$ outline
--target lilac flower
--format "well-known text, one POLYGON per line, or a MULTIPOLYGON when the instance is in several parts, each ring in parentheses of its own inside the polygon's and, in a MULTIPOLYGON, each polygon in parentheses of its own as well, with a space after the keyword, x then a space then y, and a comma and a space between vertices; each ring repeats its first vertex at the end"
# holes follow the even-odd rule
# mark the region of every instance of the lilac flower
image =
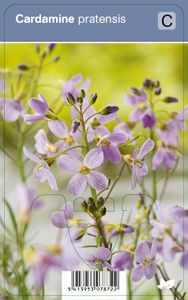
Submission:
POLYGON ((56 227, 59 228, 63 229, 64 228, 68 228, 69 230, 68 234, 71 239, 71 241, 77 242, 80 241, 85 234, 87 229, 87 227, 89 224, 88 222, 83 220, 83 219, 74 218, 73 206, 72 202, 68 202, 64 204, 59 211, 56 211, 52 214, 51 219, 52 224, 56 227))
POLYGON ((50 269, 55 268, 60 270, 69 271, 73 270, 78 266, 80 262, 77 256, 74 252, 69 241, 65 241, 66 243, 66 247, 61 248, 60 246, 56 244, 54 245, 50 245, 47 249, 39 251, 33 250, 33 253, 30 255, 29 260, 31 260, 34 277, 34 284, 36 289, 40 289, 44 284, 46 278, 50 269))
POLYGON ((184 123, 186 122, 184 122, 187 118, 188 120, 188 106, 185 106, 182 112, 179 113, 174 115, 174 117, 172 121, 173 123, 180 131, 184 131, 185 129, 185 125, 184 123))
POLYGON ((36 198, 37 195, 35 190, 28 187, 26 183, 21 183, 17 185, 15 191, 15 199, 19 206, 19 210, 24 211, 36 209, 38 209, 42 207, 43 203, 36 198))
POLYGON ((131 269, 133 268, 133 264, 132 259, 130 253, 126 252, 121 252, 117 253, 113 255, 112 254, 111 267, 113 270, 117 270, 122 271, 126 269, 131 269))
POLYGON ((154 141, 149 138, 148 138, 141 147, 140 150, 137 147, 134 151, 132 156, 130 155, 125 155, 124 158, 125 161, 132 166, 132 189, 134 190, 136 187, 136 180, 141 181, 143 176, 147 175, 148 171, 148 167, 147 166, 145 162, 144 164, 144 158, 146 154, 153 150, 154 146, 154 141))
POLYGON ((21 101, 16 100, 6 99, 0 99, 0 112, 3 118, 6 122, 14 122, 18 120, 19 118, 24 116, 24 111, 25 111, 23 107, 20 102, 21 101))
POLYGON ((70 222, 73 217, 73 206, 72 202, 67 202, 66 204, 61 207, 60 211, 57 211, 52 214, 51 219, 52 223, 55 227, 62 228, 67 228, 68 224, 69 226, 69 220, 70 222))
POLYGON ((101 137, 98 143, 99 148, 102 150, 104 157, 104 163, 106 163, 109 161, 115 164, 118 164, 121 160, 121 154, 118 147, 119 147, 120 144, 122 144, 127 141, 127 137, 124 134, 120 133, 110 133, 112 134, 105 135, 101 137))
POLYGON ((173 122, 170 121, 168 122, 162 126, 162 128, 156 130, 158 136, 165 146, 172 145, 170 146, 178 147, 179 142, 178 139, 178 131, 176 126, 174 126, 173 122))
POLYGON ((60 150, 58 143, 52 144, 49 140, 44 130, 42 129, 40 129, 35 136, 35 142, 36 140, 35 147, 38 153, 42 154, 46 154, 48 156, 53 156, 57 154, 60 150))
POLYGON ((24 145, 23 151, 25 156, 29 158, 29 159, 33 161, 37 164, 33 172, 35 178, 42 182, 44 182, 47 180, 52 190, 57 191, 58 189, 57 185, 56 180, 53 174, 50 170, 50 168, 47 162, 41 157, 39 157, 30 152, 24 145))
POLYGON ((143 129, 144 128, 148 128, 153 129, 155 127, 156 121, 156 117, 153 111, 151 110, 146 110, 142 118, 143 129))
POLYGON ((155 170, 161 167, 163 167, 167 169, 172 169, 174 166, 177 158, 174 152, 169 149, 168 147, 162 147, 164 146, 160 147, 159 147, 155 153, 152 160, 152 164, 153 170, 155 170))
POLYGON ((142 103, 145 103, 147 100, 147 95, 145 91, 143 90, 145 89, 136 89, 136 91, 134 91, 134 89, 131 90, 135 93, 133 94, 128 94, 126 95, 124 100, 126 103, 127 104, 133 107, 138 106, 142 103))
POLYGON ((57 163, 60 168, 67 171, 71 172, 76 173, 70 181, 69 180, 68 186, 68 190, 73 196, 77 196, 81 195, 85 188, 87 184, 87 183, 93 188, 100 191, 104 189, 108 184, 108 180, 105 175, 95 170, 95 168, 101 166, 103 162, 104 158, 103 154, 101 150, 96 148, 97 149, 93 149, 87 153, 83 161, 83 163, 77 158, 73 156, 69 155, 62 155, 58 158, 57 163))
POLYGON ((49 107, 47 102, 44 97, 40 94, 38 95, 38 99, 34 98, 31 99, 29 103, 31 108, 35 111, 35 114, 26 114, 24 118, 25 122, 27 123, 31 123, 42 120, 46 119, 49 120, 54 117, 52 110, 49 107))
POLYGON ((129 234, 134 232, 134 228, 132 226, 124 224, 107 224, 106 229, 107 227, 107 234, 108 238, 109 238, 122 234, 127 234, 127 233, 129 234))
POLYGON ((121 133, 125 135, 126 135, 127 139, 133 139, 133 135, 131 131, 131 129, 128 123, 124 122, 120 122, 119 124, 114 127, 114 132, 121 133))
POLYGON ((183 131, 185 130, 185 120, 188 119, 188 106, 185 106, 182 112, 173 114, 173 118, 169 121, 164 124, 163 124, 162 128, 158 129, 157 132, 158 135, 161 140, 163 141, 164 145, 168 146, 169 145, 176 147, 178 147, 179 143, 179 141, 178 130, 183 131))
POLYGON ((156 244, 155 240, 153 240, 150 248, 148 244, 146 241, 144 241, 140 242, 136 249, 135 253, 135 257, 137 264, 134 268, 131 274, 131 279, 136 282, 140 281, 143 277, 144 276, 148 279, 154 278, 153 277, 157 270, 157 265, 155 260, 156 250, 157 252, 156 244))
POLYGON ((179 216, 183 213, 182 212, 181 207, 177 206, 178 205, 170 207, 169 212, 168 214, 164 213, 164 209, 161 206, 159 201, 156 201, 156 202, 154 206, 154 211, 157 218, 150 221, 150 222, 152 226, 151 234, 153 238, 155 238, 158 243, 157 248, 158 252, 162 255, 167 262, 171 262, 174 258, 176 253, 181 252, 183 248, 179 247, 183 240, 183 230, 180 230, 181 221, 179 220, 184 220, 179 216), (180 213, 181 210, 181 214, 180 213))
POLYGON ((131 113, 129 117, 130 121, 131 121, 135 122, 142 121, 143 128, 148 128, 153 129, 156 123, 156 117, 154 113, 151 108, 151 106, 147 98, 149 98, 144 90, 145 89, 134 89, 136 88, 132 89, 132 90, 134 94, 133 95, 131 94, 126 95, 125 100, 126 103, 131 106, 136 107, 131 113))
POLYGON ((102 247, 98 247, 85 255, 85 260, 91 264, 93 266, 97 268, 99 268, 106 267, 111 268, 111 267, 108 261, 109 260, 111 256, 111 252, 108 248, 102 247))
MULTIPOLYGON (((74 133, 72 132, 74 131, 69 131, 65 123, 59 120, 54 120, 56 121, 50 121, 48 122, 48 126, 51 132, 57 137, 62 139, 55 144, 63 151, 72 147, 76 145, 76 141, 79 137, 80 135, 78 132, 74 133)), ((69 154, 79 156, 78 153, 78 149, 70 149, 72 150, 68 151, 69 154)))
POLYGON ((66 101, 68 93, 72 94, 75 99, 79 96, 79 94, 82 89, 87 90, 89 88, 90 82, 91 81, 90 78, 88 78, 84 81, 83 82, 83 78, 82 74, 77 74, 69 79, 65 84, 62 90, 62 95, 65 100, 66 101))

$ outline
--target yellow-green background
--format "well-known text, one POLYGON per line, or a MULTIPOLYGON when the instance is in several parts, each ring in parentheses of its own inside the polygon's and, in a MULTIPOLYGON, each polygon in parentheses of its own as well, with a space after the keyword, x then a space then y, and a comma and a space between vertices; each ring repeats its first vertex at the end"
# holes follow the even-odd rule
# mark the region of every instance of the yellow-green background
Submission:
MULTIPOLYGON (((173 96, 179 99, 179 104, 171 104, 166 107, 169 110, 181 111, 184 99, 184 104, 188 103, 188 68, 186 67, 188 60, 188 45, 178 44, 139 43, 137 44, 93 44, 58 44, 51 56, 61 55, 61 60, 57 63, 49 65, 44 69, 39 83, 40 85, 37 92, 42 92, 49 102, 53 101, 58 95, 62 85, 63 81, 76 74, 82 73, 84 77, 91 77, 91 83, 89 92, 97 92, 100 98, 95 106, 99 107, 103 106, 107 103, 120 105, 120 116, 126 120, 131 108, 124 104, 123 97, 129 91, 131 86, 139 87, 145 78, 150 78, 154 80, 160 80, 164 96, 173 96), (184 96, 183 93, 183 83, 184 85, 184 96)), ((35 50, 35 44, 0 44, 0 55, 5 48, 5 68, 12 70, 13 74, 16 74, 18 64, 23 63, 35 65, 39 62, 35 50)), ((68 119, 68 109, 63 112, 65 119, 68 119)), ((40 46, 45 48, 45 45, 40 46)))
MULTIPOLYGON (((49 66, 45 69, 45 73, 52 75, 48 79, 48 81, 55 81, 55 78, 60 78, 64 80, 77 73, 81 73, 86 77, 92 78, 91 91, 97 90, 101 97, 101 101, 111 101, 121 103, 121 97, 128 91, 130 86, 138 86, 142 83, 143 79, 147 77, 160 80, 163 86, 164 92, 177 96, 181 95, 182 90, 183 70, 183 44, 142 44, 58 44, 53 54, 61 54, 61 59, 57 64, 49 66)), ((34 44, 5 44, 5 64, 6 68, 11 68, 15 70, 17 65, 21 63, 36 64, 37 58, 34 49, 34 44)), ((188 78, 188 70, 186 67, 186 61, 188 61, 188 45, 184 45, 185 78, 188 78)), ((0 55, 3 51, 4 45, 0 44, 0 55)), ((188 87, 186 84, 185 89, 185 95, 188 95, 188 87)))

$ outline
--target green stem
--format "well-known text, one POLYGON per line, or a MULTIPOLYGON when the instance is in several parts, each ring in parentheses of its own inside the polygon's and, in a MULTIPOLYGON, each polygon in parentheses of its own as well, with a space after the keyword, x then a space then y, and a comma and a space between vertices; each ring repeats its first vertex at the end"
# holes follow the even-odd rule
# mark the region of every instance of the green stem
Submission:
POLYGON ((128 300, 132 300, 132 292, 131 277, 131 273, 130 270, 127 276, 127 280, 128 294, 128 300))
POLYGON ((18 157, 18 169, 20 177, 23 182, 25 182, 26 179, 24 171, 23 154, 23 149, 25 137, 25 134, 23 130, 20 130, 19 138, 18 143, 18 149, 17 153, 18 157))

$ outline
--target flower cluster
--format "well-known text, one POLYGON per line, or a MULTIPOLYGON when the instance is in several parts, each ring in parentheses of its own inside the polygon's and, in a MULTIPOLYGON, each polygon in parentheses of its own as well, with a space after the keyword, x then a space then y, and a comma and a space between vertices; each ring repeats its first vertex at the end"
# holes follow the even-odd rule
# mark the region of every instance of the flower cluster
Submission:
MULTIPOLYGON (((26 105, 23 100, 25 95, 19 94, 10 99, 0 100, 0 112, 5 122, 15 122, 19 127, 18 167, 22 183, 17 186, 16 193, 18 207, 15 215, 9 202, 5 201, 15 232, 18 255, 21 255, 18 268, 22 279, 18 284, 19 290, 28 293, 34 288, 39 294, 43 292, 46 279, 50 269, 55 268, 59 270, 73 270, 81 267, 81 256, 90 268, 100 270, 127 270, 129 274, 129 293, 132 289, 131 285, 143 279, 169 279, 163 264, 174 261, 178 256, 180 266, 188 269, 188 211, 179 205, 171 205, 166 214, 161 204, 170 175, 175 171, 178 161, 181 156, 180 145, 180 133, 185 130, 185 122, 188 117, 188 105, 180 112, 171 112, 168 107, 172 103, 177 103, 178 99, 171 96, 163 97, 160 81, 145 79, 141 88, 131 88, 131 93, 126 95, 123 104, 127 104, 133 108, 127 120, 122 120, 119 116, 120 107, 110 104, 97 110, 95 105, 98 101, 98 96, 96 92, 90 95, 88 91, 91 80, 87 77, 84 81, 82 74, 77 74, 66 81, 61 88, 61 104, 69 110, 69 122, 64 119, 62 112, 40 93, 37 97, 35 81, 32 86, 34 91, 26 105), (43 204, 38 200, 36 191, 28 186, 29 178, 25 172, 25 166, 29 160, 32 165, 34 178, 42 183, 47 182, 52 191, 64 191, 64 185, 69 199, 58 208, 54 208, 51 218, 51 225, 54 230, 64 234, 53 243, 47 246, 39 248, 27 244, 25 236, 33 213, 42 208, 43 204), (138 204, 133 203, 130 215, 120 221, 113 222, 109 217, 107 202, 121 179, 123 183, 123 194, 140 187, 138 204), (27 288, 27 276, 31 270, 34 276, 33 287, 27 288), (165 118, 161 115, 158 106, 162 102, 167 108, 165 118), (26 140, 26 136, 33 133, 33 128, 35 133, 33 139, 33 151, 30 143, 26 140), (75 200, 79 201, 81 211, 77 213, 75 207, 75 200), (161 195, 158 182, 164 183, 161 195), (116 178, 108 171, 113 169, 117 174, 116 178), (149 195, 150 199, 149 204, 145 196, 149 195), (140 126, 142 134, 137 134, 137 127, 140 133, 140 126), (136 211, 136 217, 132 214, 136 211), (79 251, 79 256, 75 249, 79 251)), ((42 48, 37 44, 35 50, 40 59, 39 72, 44 62, 53 54, 56 45, 51 43, 42 48)), ((32 66, 21 64, 17 67, 20 73, 30 72, 32 66)), ((170 290, 177 299, 183 299, 177 287, 170 290)), ((8 266, 4 273, 11 283, 10 272, 8 266)), ((55 63, 59 60, 59 56, 55 56, 51 62, 55 63)), ((14 261, 11 253, 7 251, 7 256, 14 261)), ((4 228, 10 233, 9 228, 4 228)), ((16 276, 13 282, 17 282, 16 276)))

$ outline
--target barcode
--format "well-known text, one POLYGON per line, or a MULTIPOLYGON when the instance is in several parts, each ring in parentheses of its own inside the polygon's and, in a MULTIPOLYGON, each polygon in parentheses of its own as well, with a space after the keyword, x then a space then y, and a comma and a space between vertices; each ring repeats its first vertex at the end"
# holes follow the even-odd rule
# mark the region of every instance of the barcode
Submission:
POLYGON ((120 277, 118 271, 103 271, 105 272, 99 271, 72 271, 71 274, 71 286, 72 288, 83 287, 91 287, 95 288, 100 287, 113 287, 117 289, 118 291, 119 287, 120 277))

